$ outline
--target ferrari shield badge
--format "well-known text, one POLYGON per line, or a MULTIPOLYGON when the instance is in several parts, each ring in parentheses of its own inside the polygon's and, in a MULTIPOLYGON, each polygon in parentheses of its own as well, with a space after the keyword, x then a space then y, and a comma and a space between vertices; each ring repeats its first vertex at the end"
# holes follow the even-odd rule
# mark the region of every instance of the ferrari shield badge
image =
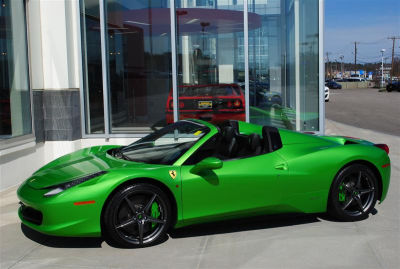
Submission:
POLYGON ((175 170, 170 170, 169 172, 169 176, 170 175, 172 179, 175 179, 177 174, 175 170))

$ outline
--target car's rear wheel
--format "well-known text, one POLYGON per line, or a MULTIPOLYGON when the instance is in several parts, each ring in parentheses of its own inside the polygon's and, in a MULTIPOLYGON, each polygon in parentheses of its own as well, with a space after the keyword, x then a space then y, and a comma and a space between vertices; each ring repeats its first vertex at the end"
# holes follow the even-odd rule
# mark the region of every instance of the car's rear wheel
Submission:
POLYGON ((328 212, 334 217, 340 220, 347 221, 355 221, 367 218, 369 213, 373 210, 377 200, 378 192, 378 185, 376 176, 369 167, 361 164, 353 164, 342 169, 336 176, 332 184, 330 191, 328 212))
POLYGON ((144 247, 156 244, 166 237, 166 231, 170 223, 171 217, 171 209, 169 201, 166 195, 158 187, 148 184, 140 183, 124 187, 115 193, 107 205, 104 215, 104 227, 106 235, 115 243, 124 247, 144 247))

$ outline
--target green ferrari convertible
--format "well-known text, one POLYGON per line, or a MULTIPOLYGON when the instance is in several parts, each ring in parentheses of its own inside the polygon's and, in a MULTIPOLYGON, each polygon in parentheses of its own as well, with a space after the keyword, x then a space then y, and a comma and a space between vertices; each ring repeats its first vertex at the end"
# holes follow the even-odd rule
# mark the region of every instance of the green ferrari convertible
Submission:
POLYGON ((199 120, 182 120, 158 130, 127 146, 99 146, 83 149, 56 159, 38 170, 19 187, 18 194, 20 201, 19 216, 23 224, 42 233, 59 236, 103 236, 124 247, 142 247, 156 244, 166 237, 169 228, 177 228, 193 224, 268 214, 300 212, 305 213, 327 212, 340 221, 353 221, 365 219, 374 208, 377 201, 383 202, 387 194, 390 178, 389 148, 384 144, 375 144, 364 140, 348 137, 318 136, 237 121, 229 121, 216 125, 199 120))

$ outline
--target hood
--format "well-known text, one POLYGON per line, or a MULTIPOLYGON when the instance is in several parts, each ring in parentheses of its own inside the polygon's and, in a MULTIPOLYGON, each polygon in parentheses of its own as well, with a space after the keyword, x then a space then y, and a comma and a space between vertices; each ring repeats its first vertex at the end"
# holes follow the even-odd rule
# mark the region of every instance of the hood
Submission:
POLYGON ((140 166, 143 164, 137 163, 128 163, 122 160, 116 159, 107 154, 107 150, 118 146, 98 146, 96 147, 86 148, 63 156, 46 165, 37 171, 28 179, 28 183, 32 188, 39 189, 46 188, 51 186, 60 184, 101 171, 107 171, 113 168, 118 168, 128 166, 130 167, 135 166, 140 166))

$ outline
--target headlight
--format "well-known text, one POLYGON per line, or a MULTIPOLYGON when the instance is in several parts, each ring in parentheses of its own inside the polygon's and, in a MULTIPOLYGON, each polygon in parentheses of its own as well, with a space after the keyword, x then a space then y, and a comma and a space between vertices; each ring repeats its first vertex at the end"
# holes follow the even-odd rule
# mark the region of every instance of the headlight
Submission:
POLYGON ((108 172, 104 171, 101 171, 99 172, 98 172, 81 177, 68 182, 45 188, 48 189, 52 189, 43 195, 46 197, 48 197, 53 196, 60 193, 65 190, 77 185, 78 185, 91 179, 102 175, 108 172))

